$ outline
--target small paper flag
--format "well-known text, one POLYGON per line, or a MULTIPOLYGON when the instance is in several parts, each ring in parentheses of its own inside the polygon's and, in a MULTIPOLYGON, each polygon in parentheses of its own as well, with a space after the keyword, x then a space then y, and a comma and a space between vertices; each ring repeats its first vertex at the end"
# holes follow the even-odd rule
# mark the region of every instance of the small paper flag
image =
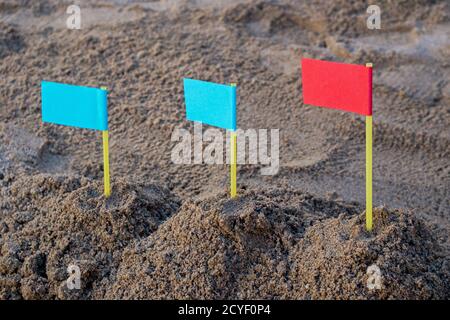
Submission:
POLYGON ((372 78, 371 69, 361 65, 348 64, 304 58, 302 60, 302 78, 304 103, 317 106, 353 112, 363 115, 372 115, 372 78))
POLYGON ((52 82, 43 81, 41 85, 42 103, 42 121, 46 122, 63 125, 104 131, 108 129, 107 100, 107 94, 106 90, 88 87, 78 86, 52 82))
POLYGON ((373 227, 373 179, 372 175, 373 157, 373 130, 372 107, 372 72, 373 66, 370 62, 364 66, 309 59, 302 59, 302 75, 304 103, 322 107, 354 112, 365 116, 366 120, 366 231, 371 231, 373 227))
POLYGON ((206 124, 234 131, 236 130, 236 86, 225 85, 184 78, 184 91, 186 107, 187 119, 193 121, 197 121, 206 124))

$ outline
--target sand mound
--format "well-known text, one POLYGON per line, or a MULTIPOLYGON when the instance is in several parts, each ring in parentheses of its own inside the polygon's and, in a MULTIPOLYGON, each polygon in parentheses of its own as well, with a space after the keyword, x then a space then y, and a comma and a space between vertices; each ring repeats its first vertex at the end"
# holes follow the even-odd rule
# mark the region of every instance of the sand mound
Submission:
POLYGON ((82 178, 59 176, 38 175, 30 179, 22 179, 15 182, 8 188, 2 191, 0 206, 3 212, 0 221, 1 236, 0 241, 1 254, 0 259, 0 298, 90 298, 97 279, 106 281, 109 274, 113 272, 120 258, 121 250, 131 242, 148 236, 178 208, 178 200, 167 191, 154 185, 133 185, 118 181, 113 184, 114 194, 106 201, 102 194, 102 184, 82 178), (82 278, 82 290, 68 291, 66 286, 67 268, 71 263, 80 266, 82 278))
POLYGON ((449 222, 448 211, 450 195, 449 143, 448 24, 448 0, 379 1, 382 12, 382 30, 369 30, 366 25, 368 3, 356 0, 275 1, 249 0, 153 1, 83 1, 82 32, 66 29, 67 5, 57 0, 1 0, 0 5, 0 227, 0 299, 35 298, 335 298, 449 298, 449 222), (239 166, 239 186, 246 184, 255 190, 242 192, 235 202, 217 193, 228 185, 225 167, 204 165, 174 165, 170 157, 176 142, 171 139, 176 128, 192 129, 185 116, 182 80, 185 76, 220 83, 239 83, 239 127, 243 129, 280 129, 280 169, 277 176, 261 176, 257 165, 239 166), (374 204, 406 209, 402 211, 376 211, 379 227, 372 235, 364 233, 361 207, 364 203, 364 120, 358 116, 306 106, 302 98, 301 57, 362 64, 374 62, 374 179, 374 204), (40 81, 44 80, 109 88, 108 100, 113 197, 107 200, 102 197, 101 138, 98 132, 41 123, 40 81), (80 266, 82 290, 66 290, 67 268, 71 263, 80 266), (381 270, 382 290, 369 291, 367 269, 374 265, 381 270), (158 184, 168 186, 181 198, 182 202, 158 184), (276 187, 279 191, 260 191, 259 186, 276 187), (150 179, 159 185, 146 184, 150 179))
POLYGON ((230 200, 226 193, 211 198, 185 202, 180 208, 180 201, 167 190, 151 184, 129 184, 122 181, 114 182, 114 194, 107 200, 103 197, 101 183, 77 177, 37 175, 29 179, 18 179, 2 190, 0 205, 3 214, 0 218, 0 297, 4 299, 35 299, 50 298, 73 299, 107 298, 202 299, 249 299, 394 298, 448 298, 450 290, 449 263, 442 248, 424 223, 406 212, 377 210, 375 215, 377 227, 371 235, 364 231, 364 218, 355 206, 337 201, 320 199, 294 190, 246 190, 237 200, 230 200), (77 265, 81 272, 81 290, 67 290, 68 265, 77 265), (369 290, 367 268, 375 264, 381 271, 381 290, 369 290))
POLYGON ((364 231, 364 219, 353 206, 322 200, 298 192, 276 191, 247 192, 236 201, 231 201, 224 195, 200 202, 188 202, 153 234, 133 247, 125 250, 116 281, 107 294, 107 298, 230 299, 248 299, 372 298, 447 298, 450 287, 448 259, 441 256, 441 249, 425 225, 407 213, 381 210, 376 211, 377 228, 371 236, 364 231), (381 270, 383 288, 372 291, 367 288, 367 268, 375 263, 381 270))
POLYGON ((295 248, 289 258, 291 269, 288 276, 293 285, 291 298, 302 299, 306 298, 319 299, 364 299, 368 298, 385 299, 448 299, 450 291, 450 262, 443 249, 427 226, 409 212, 396 211, 390 212, 384 209, 377 209, 374 214, 376 227, 372 235, 366 232, 364 226, 364 215, 334 219, 315 225, 308 230, 295 248), (367 270, 371 266, 377 266, 381 273, 381 290, 368 290, 367 285, 370 277, 367 270))

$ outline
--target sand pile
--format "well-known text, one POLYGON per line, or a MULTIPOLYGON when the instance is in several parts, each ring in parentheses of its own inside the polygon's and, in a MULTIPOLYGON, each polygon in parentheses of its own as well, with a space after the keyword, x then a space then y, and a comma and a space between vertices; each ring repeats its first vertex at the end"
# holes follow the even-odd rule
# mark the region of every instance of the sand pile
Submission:
POLYGON ((85 178, 39 174, 29 179, 18 179, 2 189, 0 205, 3 214, 0 218, 0 298, 5 299, 33 299, 54 298, 65 299, 142 298, 165 299, 248 299, 398 298, 448 298, 450 290, 450 265, 443 249, 425 223, 406 212, 378 209, 375 214, 377 227, 371 235, 364 231, 364 216, 359 213, 357 206, 333 199, 325 200, 291 189, 242 191, 242 196, 231 201, 225 193, 210 198, 181 202, 170 191, 152 184, 131 184, 120 181, 115 182, 113 195, 106 201, 102 194, 102 184, 85 178), (382 289, 369 291, 367 268, 374 264, 381 269, 382 289), (69 276, 67 269, 69 265, 77 265, 81 272, 81 290, 68 290, 66 281, 69 276))
POLYGON ((148 236, 179 207, 179 201, 165 189, 152 185, 131 185, 120 181, 113 184, 114 194, 106 201, 102 194, 102 185, 83 178, 60 176, 37 175, 30 179, 20 179, 7 188, 2 189, 0 200, 0 207, 2 211, 0 218, 0 297, 4 299, 22 298, 29 299, 54 298, 89 298, 94 290, 93 286, 114 271, 120 259, 121 250, 132 242, 148 236), (82 286, 81 290, 67 291, 66 281, 68 277, 67 268, 71 264, 78 265, 81 271, 82 286))
POLYGON ((121 1, 82 0, 82 30, 66 29, 67 5, 56 0, 9 0, 0 2, 0 210, 0 298, 263 298, 449 298, 450 199, 449 86, 448 0, 380 1, 382 30, 368 30, 366 24, 368 4, 355 0, 283 0, 121 1), (239 83, 238 126, 243 129, 280 129, 280 169, 277 176, 260 176, 258 165, 239 166, 238 184, 254 191, 242 191, 238 199, 231 202, 223 192, 229 184, 225 166, 193 165, 174 165, 170 156, 175 144, 171 139, 176 127, 194 131, 185 116, 182 81, 184 76, 222 83, 239 83), (376 210, 378 228, 370 235, 363 230, 364 182, 364 118, 303 105, 300 58, 305 57, 361 64, 374 62, 374 204, 404 211, 376 210), (109 88, 110 158, 114 185, 112 198, 105 200, 102 195, 101 137, 98 132, 41 123, 40 82, 44 80, 109 88), (76 263, 82 271, 81 291, 66 290, 67 265, 76 263), (367 267, 377 264, 383 279, 381 290, 367 290, 367 267))
POLYGON ((319 199, 294 191, 270 191, 248 192, 236 201, 228 200, 226 194, 203 201, 185 203, 177 214, 161 225, 157 231, 133 247, 126 249, 114 284, 107 294, 107 298, 200 299, 254 299, 383 298, 448 298, 450 290, 450 265, 441 248, 423 223, 406 212, 390 212, 380 209, 375 214, 377 227, 371 235, 364 232, 364 217, 358 214, 354 206, 319 199), (374 263, 380 268, 382 277, 382 289, 372 291, 367 288, 368 275, 367 270, 374 263))

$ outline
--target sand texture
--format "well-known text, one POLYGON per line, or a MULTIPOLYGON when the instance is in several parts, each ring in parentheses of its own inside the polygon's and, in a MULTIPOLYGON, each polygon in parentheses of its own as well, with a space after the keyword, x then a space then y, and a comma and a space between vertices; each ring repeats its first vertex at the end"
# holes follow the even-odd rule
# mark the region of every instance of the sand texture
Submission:
POLYGON ((241 0, 77 1, 82 11, 82 30, 67 30, 65 12, 71 1, 41 0, 2 0, 0 6, 0 299, 442 299, 450 299, 450 34, 449 4, 446 0, 377 1, 382 10, 382 30, 369 30, 366 26, 366 1, 241 0), (228 199, 229 169, 226 165, 174 165, 170 157, 176 142, 170 140, 175 129, 193 130, 193 124, 186 121, 182 77, 238 84, 238 127, 244 129, 280 129, 280 167, 277 176, 261 176, 262 164, 238 166, 238 199, 228 199), (365 188, 364 118, 357 115, 303 105, 300 57, 374 65, 374 231, 368 234, 364 228, 365 188), (40 81, 44 80, 98 87, 108 86, 112 197, 104 198, 101 132, 41 123, 40 81), (81 268, 81 290, 67 289, 68 267, 73 263, 81 268), (381 270, 381 289, 369 290, 367 269, 374 264, 381 270))

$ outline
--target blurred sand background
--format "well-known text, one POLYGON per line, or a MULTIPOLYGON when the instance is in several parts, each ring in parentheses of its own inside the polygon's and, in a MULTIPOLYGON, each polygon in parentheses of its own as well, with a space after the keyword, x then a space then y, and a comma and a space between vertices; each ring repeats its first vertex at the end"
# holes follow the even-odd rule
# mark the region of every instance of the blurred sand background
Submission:
POLYGON ((366 26, 368 1, 237 0, 233 1, 194 0, 166 1, 58 1, 1 0, 0 9, 0 296, 5 299, 36 298, 293 298, 449 298, 450 164, 450 76, 449 4, 445 1, 380 1, 382 30, 369 30, 366 26), (182 82, 184 76, 222 83, 238 82, 238 128, 280 129, 280 172, 275 176, 261 176, 258 165, 239 166, 238 178, 241 199, 227 201, 228 173, 227 166, 175 165, 171 162, 172 132, 177 128, 193 129, 185 119, 182 82), (300 60, 302 56, 360 64, 374 63, 374 201, 379 227, 373 236, 363 232, 364 194, 364 119, 360 116, 303 105, 300 60), (106 201, 102 196, 101 133, 41 123, 40 82, 44 80, 109 88, 110 152, 113 196, 106 201), (83 267, 84 289, 75 292, 65 289, 66 265, 77 262, 83 267), (385 289, 374 292, 365 287, 367 265, 377 263, 385 274, 385 289), (82 30, 67 30, 65 9, 71 4, 81 5, 82 30))

